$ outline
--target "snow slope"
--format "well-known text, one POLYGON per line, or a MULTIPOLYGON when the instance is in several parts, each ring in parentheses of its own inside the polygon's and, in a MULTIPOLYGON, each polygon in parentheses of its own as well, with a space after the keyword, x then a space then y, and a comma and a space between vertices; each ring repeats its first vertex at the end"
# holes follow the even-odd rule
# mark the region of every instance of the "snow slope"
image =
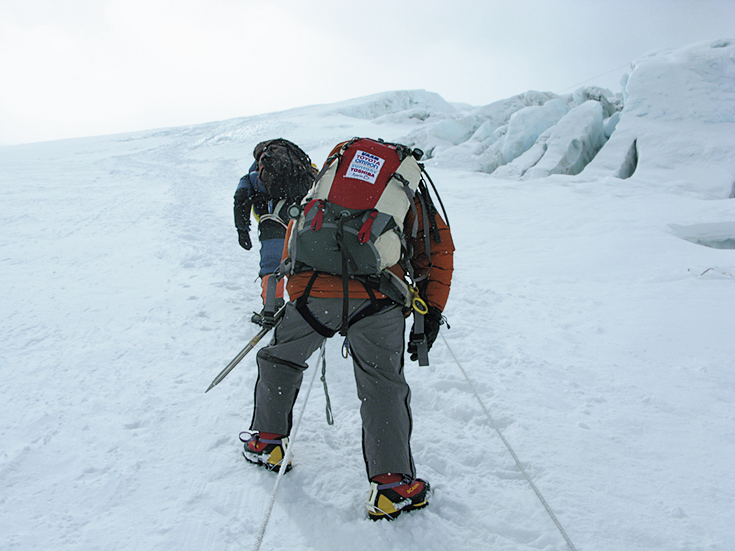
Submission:
POLYGON ((249 425, 256 370, 252 354, 206 396, 209 382, 255 333, 249 313, 259 307, 256 253, 239 249, 232 220, 232 194, 258 140, 282 135, 298 143, 320 164, 336 142, 357 135, 421 145, 431 157, 426 164, 445 201, 457 246, 455 280, 446 313, 451 325, 433 348, 429 368, 407 365, 415 422, 413 449, 419 473, 436 487, 431 506, 391 523, 373 523, 365 519, 367 489, 361 455, 358 406, 350 364, 341 358, 337 338, 327 348, 329 390, 336 423, 325 424, 325 397, 317 380, 294 445, 295 467, 282 482, 262 548, 272 550, 563 550, 567 545, 503 445, 473 393, 474 388, 578 550, 729 550, 733 548, 735 422, 735 199, 735 43, 725 40, 654 53, 637 60, 620 95, 585 88, 567 97, 533 91, 484 107, 453 106, 429 91, 406 91, 197 126, 0 148, 0 272, 3 281, 0 361, 3 367, 0 473, 0 549, 38 550, 253 549, 275 477, 244 463, 236 435, 249 425))

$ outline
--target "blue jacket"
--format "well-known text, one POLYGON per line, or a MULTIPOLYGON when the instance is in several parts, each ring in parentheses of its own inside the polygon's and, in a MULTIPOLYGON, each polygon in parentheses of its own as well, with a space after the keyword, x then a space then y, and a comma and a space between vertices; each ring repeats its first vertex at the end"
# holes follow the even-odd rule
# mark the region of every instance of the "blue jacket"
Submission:
POLYGON ((259 179, 255 161, 247 173, 241 178, 234 196, 234 210, 235 224, 238 231, 250 231, 250 213, 252 209, 258 223, 258 234, 261 245, 260 252, 260 277, 274 272, 280 263, 281 259, 287 223, 287 210, 289 206, 285 201, 278 202, 270 198, 265 188, 259 179))
POLYGON ((249 229, 250 221, 250 206, 258 219, 263 214, 269 213, 269 203, 268 193, 265 187, 260 183, 255 161, 247 173, 240 180, 235 193, 235 221, 237 229, 249 229), (243 207, 249 207, 243 210, 243 208, 238 213, 238 198, 242 208, 243 207), (241 219, 238 215, 242 215, 241 219))

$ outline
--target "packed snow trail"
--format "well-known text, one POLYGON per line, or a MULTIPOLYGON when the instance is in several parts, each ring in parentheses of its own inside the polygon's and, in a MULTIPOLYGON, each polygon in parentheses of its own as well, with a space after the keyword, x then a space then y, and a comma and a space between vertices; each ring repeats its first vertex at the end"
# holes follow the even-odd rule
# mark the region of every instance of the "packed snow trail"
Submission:
MULTIPOLYGON (((319 164, 336 142, 357 135, 396 141, 420 135, 435 157, 426 163, 447 207, 457 248, 455 278, 446 313, 452 328, 442 332, 490 413, 579 551, 597 549, 727 551, 735 535, 729 515, 735 496, 732 478, 735 345, 731 334, 735 278, 734 250, 696 244, 714 227, 725 231, 735 218, 735 202, 729 198, 735 178, 735 119, 732 100, 733 46, 726 41, 648 56, 638 62, 629 80, 629 101, 611 138, 582 173, 534 179, 504 179, 474 172, 465 163, 472 150, 472 137, 456 146, 445 139, 468 124, 508 125, 495 117, 499 106, 457 111, 434 95, 416 90, 192 127, 0 148, 0 267, 3 277, 0 361, 5 368, 0 398, 6 405, 0 430, 0 549, 248 549, 254 544, 276 478, 245 463, 237 435, 249 425, 256 372, 253 352, 211 393, 202 391, 258 329, 248 319, 259 306, 258 254, 239 249, 232 219, 232 194, 258 140, 280 135, 295 141, 319 164), (637 169, 625 180, 613 175, 637 136, 637 169)), ((418 470, 435 488, 430 507, 385 524, 368 521, 364 506, 368 490, 361 453, 359 408, 351 364, 340 356, 340 342, 332 338, 326 349, 327 373, 335 425, 326 425, 323 394, 312 392, 294 450, 294 469, 283 478, 263 542, 270 551, 381 549, 561 551, 568 547, 488 420, 441 338, 432 349, 428 368, 406 363, 415 423, 412 444, 418 470)), ((502 104, 523 108, 537 93, 502 104)))
POLYGON ((510 444, 499 429, 474 386, 472 382, 443 335, 439 335, 452 356, 472 391, 484 413, 485 413, 493 429, 506 447, 511 456, 514 460, 518 469, 524 476, 544 507, 545 509, 572 551, 576 551, 576 548, 556 516, 551 509, 546 500, 524 468, 517 455, 510 444))

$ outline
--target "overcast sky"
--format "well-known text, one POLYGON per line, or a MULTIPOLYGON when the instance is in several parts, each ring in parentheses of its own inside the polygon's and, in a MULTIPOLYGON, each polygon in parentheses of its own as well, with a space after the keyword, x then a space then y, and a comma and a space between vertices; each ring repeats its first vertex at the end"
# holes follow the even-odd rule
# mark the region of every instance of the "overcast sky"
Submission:
POLYGON ((389 90, 424 89, 438 93, 448 101, 483 105, 529 90, 571 92, 582 83, 601 85, 619 93, 619 82, 632 60, 653 50, 674 48, 705 40, 735 37, 735 0, 372 0, 368 2, 337 0, 0 0, 0 145, 106 134, 212 121, 343 100, 389 90))

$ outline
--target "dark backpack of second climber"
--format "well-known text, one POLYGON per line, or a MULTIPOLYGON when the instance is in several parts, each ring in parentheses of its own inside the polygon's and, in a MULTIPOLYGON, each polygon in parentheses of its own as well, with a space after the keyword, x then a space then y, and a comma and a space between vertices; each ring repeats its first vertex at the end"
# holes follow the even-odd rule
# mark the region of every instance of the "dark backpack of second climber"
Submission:
POLYGON ((278 138, 264 142, 256 146, 255 156, 257 160, 260 182, 265 186, 271 199, 285 199, 289 202, 300 201, 310 188, 314 180, 315 174, 310 158, 304 151, 295 144, 283 138, 278 138))

